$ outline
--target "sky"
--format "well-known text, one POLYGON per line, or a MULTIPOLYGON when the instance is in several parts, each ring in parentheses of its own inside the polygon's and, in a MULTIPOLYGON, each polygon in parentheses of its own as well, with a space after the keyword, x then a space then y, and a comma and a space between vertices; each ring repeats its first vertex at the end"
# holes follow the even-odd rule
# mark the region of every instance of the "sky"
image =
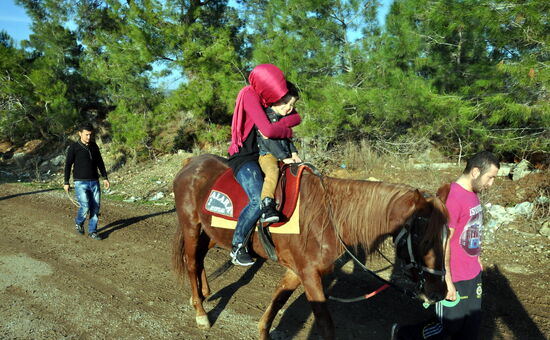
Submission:
MULTIPOLYGON (((0 0, 0 30, 5 30, 16 42, 20 42, 22 40, 27 39, 31 32, 31 21, 23 8, 16 5, 14 0, 0 0)), ((379 13, 379 21, 383 22, 386 14, 389 9, 389 4, 394 0, 380 0, 382 7, 379 13)))
POLYGON ((16 5, 14 0, 0 0, 0 30, 5 30, 12 38, 18 42, 24 39, 27 39, 31 31, 30 25, 31 21, 23 8, 16 5))

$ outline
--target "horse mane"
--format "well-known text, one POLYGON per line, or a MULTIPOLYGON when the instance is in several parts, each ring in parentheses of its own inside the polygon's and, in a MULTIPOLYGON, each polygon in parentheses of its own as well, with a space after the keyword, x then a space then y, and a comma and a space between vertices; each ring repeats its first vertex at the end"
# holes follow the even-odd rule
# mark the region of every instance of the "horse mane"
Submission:
MULTIPOLYGON (((448 214, 444 200, 440 199, 439 192, 437 196, 428 199, 427 202, 430 205, 431 211, 430 217, 426 229, 423 233, 423 238, 421 241, 420 248, 424 255, 429 249, 436 247, 444 247, 443 243, 447 240, 442 240, 442 235, 444 228, 447 228, 448 214)), ((445 199, 448 195, 444 195, 445 199)), ((448 229, 447 234, 448 236, 448 229)))
POLYGON ((314 223, 305 224, 304 226, 317 229, 321 226, 324 229, 334 224, 341 235, 349 245, 360 245, 367 246, 369 254, 381 242, 380 237, 395 232, 390 229, 392 214, 396 206, 403 210, 403 215, 410 215, 414 207, 414 197, 421 196, 416 189, 404 184, 395 184, 362 180, 341 179, 326 177, 323 181, 325 189, 315 181, 303 181, 304 194, 300 198, 305 205, 315 207, 315 205, 324 204, 327 215, 314 223), (399 204, 395 205, 398 201, 407 199, 399 204), (327 212, 329 208, 331 213, 327 212))

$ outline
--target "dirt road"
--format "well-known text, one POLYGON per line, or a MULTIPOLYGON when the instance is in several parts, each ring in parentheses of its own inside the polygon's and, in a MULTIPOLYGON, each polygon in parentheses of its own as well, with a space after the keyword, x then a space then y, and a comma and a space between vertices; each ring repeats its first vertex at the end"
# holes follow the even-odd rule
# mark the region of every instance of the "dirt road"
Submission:
MULTIPOLYGON (((73 231, 73 217, 76 209, 61 190, 44 189, 20 184, 0 184, 0 339, 257 339, 257 323, 283 270, 276 263, 259 261, 250 268, 231 267, 210 283, 213 293, 206 304, 213 327, 205 332, 196 328, 192 309, 188 303, 187 285, 178 285, 171 269, 170 256, 176 217, 171 206, 149 206, 103 200, 99 231, 105 239, 97 242, 73 231)), ((506 265, 514 264, 514 260, 494 251, 487 251, 484 298, 487 304, 481 339, 546 339, 550 331, 550 303, 547 295, 549 276, 547 255, 517 257, 531 260, 530 271, 514 273, 502 270, 506 265)), ((329 306, 337 326, 337 339, 387 339, 392 322, 413 322, 430 315, 419 304, 390 289, 368 301, 349 304, 330 302, 329 306)), ((302 290, 298 290, 278 317, 271 335, 275 339, 318 339, 312 316, 302 290)), ((380 284, 365 274, 353 272, 347 264, 327 280, 326 286, 331 295, 353 297, 376 289, 380 284)), ((227 251, 215 248, 208 254, 206 266, 209 273, 223 269, 228 259, 227 251)))

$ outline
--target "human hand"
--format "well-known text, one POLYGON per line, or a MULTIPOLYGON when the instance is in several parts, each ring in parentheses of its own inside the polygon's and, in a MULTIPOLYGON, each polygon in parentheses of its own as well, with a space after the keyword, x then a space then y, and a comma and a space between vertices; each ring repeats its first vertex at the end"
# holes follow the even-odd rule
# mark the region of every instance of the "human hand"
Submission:
POLYGON ((64 184, 63 187, 64 191, 68 193, 70 188, 70 185, 66 184, 64 184))
POLYGON ((287 159, 283 159, 282 162, 285 164, 289 164, 294 163, 294 162, 293 158, 285 158, 287 159))
POLYGON ((295 163, 301 163, 302 161, 300 157, 299 157, 297 153, 292 153, 292 158, 295 163))
POLYGON ((103 182, 106 190, 107 188, 107 191, 110 187, 110 183, 109 180, 105 179, 103 182))
POLYGON ((259 135, 264 139, 269 139, 269 138, 262 134, 260 130, 258 130, 259 135))
POLYGON ((456 288, 452 282, 447 282, 447 289, 448 291, 446 296, 445 299, 451 301, 455 301, 457 297, 457 293, 456 288))

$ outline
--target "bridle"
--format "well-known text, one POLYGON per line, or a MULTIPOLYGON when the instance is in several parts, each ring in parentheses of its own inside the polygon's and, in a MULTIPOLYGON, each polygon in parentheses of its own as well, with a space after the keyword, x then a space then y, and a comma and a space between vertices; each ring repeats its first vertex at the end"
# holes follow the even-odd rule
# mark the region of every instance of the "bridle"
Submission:
MULTIPOLYGON (((395 238, 394 243, 396 250, 404 244, 406 244, 409 259, 407 264, 402 267, 407 270, 412 270, 416 272, 419 279, 417 284, 419 289, 422 289, 426 281, 425 273, 437 276, 440 276, 441 280, 444 281, 446 272, 443 266, 441 270, 429 268, 422 264, 422 262, 417 261, 413 249, 413 230, 417 225, 419 223, 428 223, 429 219, 421 216, 410 217, 408 220, 395 238)), ((447 227, 444 225, 442 233, 442 243, 443 251, 445 251, 445 245, 447 237, 447 227)))
MULTIPOLYGON (((416 261, 413 250, 412 230, 416 225, 416 221, 421 220, 427 222, 429 219, 419 216, 415 216, 408 219, 395 239, 394 244, 396 251, 402 240, 406 240, 409 257, 409 262, 404 268, 414 269, 417 272, 419 279, 416 285, 415 294, 406 289, 396 285, 389 281, 384 279, 368 268, 353 254, 345 244, 341 237, 338 226, 334 222, 333 214, 330 199, 327 199, 329 218, 334 229, 338 240, 345 251, 359 267, 384 283, 379 289, 369 294, 355 298, 347 299, 338 298, 331 296, 327 298, 342 302, 354 302, 370 298, 383 290, 391 286, 408 296, 413 298, 417 297, 416 292, 421 291, 426 281, 425 273, 433 275, 440 276, 443 282, 445 279, 445 269, 438 270, 429 268, 416 261)), ((326 194, 326 188, 323 179, 323 175, 318 171, 313 173, 318 176, 323 190, 326 194)), ((443 247, 443 251, 445 251, 446 238, 447 234, 447 227, 444 226, 442 237, 443 247)), ((393 267, 396 266, 388 260, 393 267)))

